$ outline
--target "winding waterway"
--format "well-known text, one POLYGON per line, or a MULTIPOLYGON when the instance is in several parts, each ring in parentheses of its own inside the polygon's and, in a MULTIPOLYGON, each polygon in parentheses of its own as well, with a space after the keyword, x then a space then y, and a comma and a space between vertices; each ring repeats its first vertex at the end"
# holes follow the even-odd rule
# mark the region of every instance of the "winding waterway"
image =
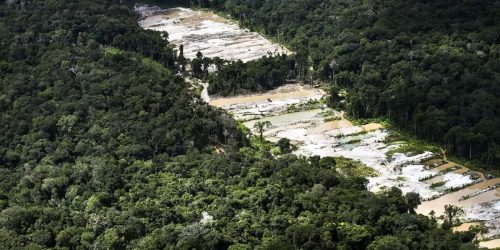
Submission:
MULTIPOLYGON (((267 93, 226 98, 211 98, 205 90, 208 86, 205 82, 202 98, 212 105, 225 109, 251 129, 256 121, 270 121, 273 125, 263 134, 269 141, 276 141, 282 138, 289 138, 297 147, 295 154, 307 156, 341 156, 359 161, 374 169, 378 175, 369 177, 368 189, 376 193, 391 187, 399 187, 404 193, 411 192, 419 193, 425 201, 418 207, 417 212, 428 215, 433 210, 437 216, 444 214, 444 206, 450 204, 462 207, 464 211, 463 221, 478 222, 488 227, 490 231, 482 236, 485 240, 480 244, 485 247, 500 247, 500 233, 500 178, 488 179, 482 174, 472 171, 455 163, 443 160, 434 152, 392 152, 406 142, 387 140, 392 133, 378 124, 368 124, 361 126, 356 126, 344 118, 343 113, 316 105, 306 108, 297 109, 297 107, 307 107, 313 101, 319 101, 325 94, 322 90, 297 84, 285 86, 267 93)), ((140 25, 144 28, 168 32, 172 42, 177 45, 183 45, 186 57, 193 57, 198 50, 207 56, 217 56, 229 60, 240 60, 249 61, 271 53, 289 53, 289 51, 257 34, 240 28, 235 24, 212 13, 181 8, 164 10, 154 7, 141 6, 136 9, 143 15, 140 25)), ((466 230, 468 223, 459 229, 466 230)))

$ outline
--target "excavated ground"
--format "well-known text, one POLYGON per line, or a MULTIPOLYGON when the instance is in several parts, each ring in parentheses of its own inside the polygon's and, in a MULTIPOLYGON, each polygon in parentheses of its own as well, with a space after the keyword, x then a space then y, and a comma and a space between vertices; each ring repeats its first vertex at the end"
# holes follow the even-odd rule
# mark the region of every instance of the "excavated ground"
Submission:
POLYGON ((202 52, 204 56, 213 58, 216 57, 232 61, 241 60, 245 62, 252 60, 271 54, 288 54, 291 52, 283 47, 266 39, 258 33, 249 31, 241 28, 236 24, 211 12, 194 10, 183 8, 176 8, 163 10, 157 7, 137 6, 136 11, 140 13, 143 18, 139 23, 143 28, 159 31, 167 31, 169 35, 169 41, 177 45, 184 45, 184 56, 190 59, 195 58, 198 51, 202 52))

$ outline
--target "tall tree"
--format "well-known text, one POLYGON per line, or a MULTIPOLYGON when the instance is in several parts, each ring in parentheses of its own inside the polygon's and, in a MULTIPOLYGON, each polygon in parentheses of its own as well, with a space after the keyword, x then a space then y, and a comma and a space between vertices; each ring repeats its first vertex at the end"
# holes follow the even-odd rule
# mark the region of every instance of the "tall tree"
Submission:
POLYGON ((254 128, 256 129, 259 134, 259 137, 262 141, 263 139, 263 132, 273 124, 269 121, 259 121, 254 124, 254 128))

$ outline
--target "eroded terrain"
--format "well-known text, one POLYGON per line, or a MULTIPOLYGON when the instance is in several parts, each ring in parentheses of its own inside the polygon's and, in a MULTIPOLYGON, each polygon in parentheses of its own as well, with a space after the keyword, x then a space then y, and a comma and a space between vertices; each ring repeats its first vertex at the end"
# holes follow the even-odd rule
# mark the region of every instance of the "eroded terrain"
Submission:
POLYGON ((159 31, 167 31, 169 36, 169 41, 175 44, 184 46, 184 56, 190 59, 195 58, 198 51, 207 57, 219 57, 223 59, 234 61, 237 60, 248 61, 256 59, 269 54, 275 54, 290 53, 287 49, 266 39, 258 33, 249 31, 241 28, 236 24, 211 12, 194 10, 183 8, 161 9, 157 7, 139 6, 135 9, 141 14, 143 18, 139 23, 143 28, 159 31))

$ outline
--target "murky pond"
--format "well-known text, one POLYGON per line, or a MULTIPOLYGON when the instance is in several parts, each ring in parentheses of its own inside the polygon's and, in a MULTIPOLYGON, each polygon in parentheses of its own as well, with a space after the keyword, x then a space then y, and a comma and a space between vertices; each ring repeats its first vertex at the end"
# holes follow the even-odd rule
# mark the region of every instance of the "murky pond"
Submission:
POLYGON ((275 116, 271 116, 259 119, 244 122, 244 125, 250 128, 252 128, 256 122, 269 121, 274 126, 280 126, 284 124, 296 123, 300 123, 302 121, 308 122, 315 121, 319 122, 321 118, 317 116, 321 113, 322 109, 314 109, 312 110, 302 111, 290 113, 283 114, 275 116))

